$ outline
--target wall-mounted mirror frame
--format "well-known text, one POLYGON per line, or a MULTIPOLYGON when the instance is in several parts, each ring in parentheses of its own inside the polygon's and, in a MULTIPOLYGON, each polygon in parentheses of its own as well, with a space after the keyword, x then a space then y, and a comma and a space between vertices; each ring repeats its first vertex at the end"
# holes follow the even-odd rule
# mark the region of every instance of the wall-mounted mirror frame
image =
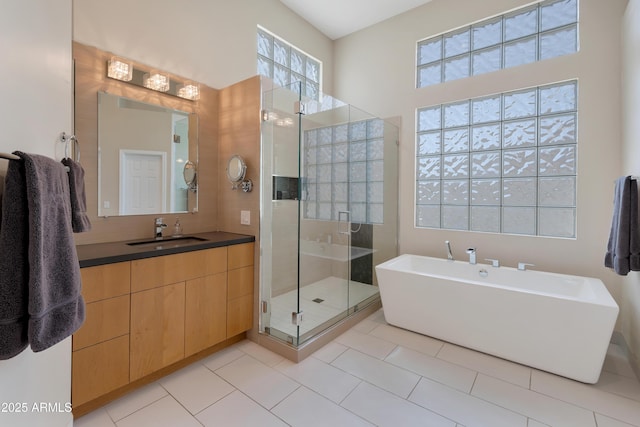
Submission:
POLYGON ((99 91, 98 96, 98 217, 195 212, 198 208, 195 175, 191 186, 186 183, 184 177, 185 164, 190 161, 195 167, 198 156, 198 119, 196 114, 173 109, 99 91))

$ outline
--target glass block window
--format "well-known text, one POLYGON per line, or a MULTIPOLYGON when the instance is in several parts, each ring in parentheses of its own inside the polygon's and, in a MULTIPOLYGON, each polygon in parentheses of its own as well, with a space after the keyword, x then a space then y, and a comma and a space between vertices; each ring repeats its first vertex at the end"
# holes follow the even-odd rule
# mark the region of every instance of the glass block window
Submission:
POLYGON ((416 169, 416 227, 422 227, 572 238, 576 237, 577 90, 577 80, 423 108, 417 110, 416 169))
POLYGON ((384 121, 380 118, 304 131, 304 152, 303 156, 305 200, 305 217, 322 220, 339 220, 339 211, 350 211, 352 223, 383 223, 384 143, 384 121))
POLYGON ((418 88, 516 66, 573 53, 578 51, 578 0, 547 0, 533 6, 525 7, 504 15, 485 20, 469 26, 418 42, 417 47, 417 84, 418 88))
POLYGON ((257 34, 257 73, 273 79, 275 83, 281 87, 288 87, 295 82, 301 82, 302 95, 317 100, 320 96, 320 87, 322 68, 322 62, 304 53, 297 48, 262 28, 258 27, 257 34))

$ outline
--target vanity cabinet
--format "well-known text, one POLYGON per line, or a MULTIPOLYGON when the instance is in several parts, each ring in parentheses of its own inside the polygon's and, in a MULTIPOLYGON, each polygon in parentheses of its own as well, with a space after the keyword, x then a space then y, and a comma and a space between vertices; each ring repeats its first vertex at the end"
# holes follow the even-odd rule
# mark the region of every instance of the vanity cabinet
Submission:
POLYGON ((85 324, 73 335, 72 400, 74 409, 88 402, 87 408, 99 401, 106 402, 115 395, 143 384, 157 372, 166 368, 161 374, 168 372, 181 361, 192 356, 197 359, 217 344, 237 341, 238 336, 253 326, 254 243, 250 242, 175 254, 152 257, 81 269, 87 314, 85 324), (121 389, 102 399, 97 399, 121 387, 121 389))
POLYGON ((72 401, 74 406, 80 405, 129 383, 129 354, 130 306, 129 302, 130 288, 130 262, 124 262, 81 269, 83 296, 85 300, 85 324, 73 335, 72 354, 72 401))

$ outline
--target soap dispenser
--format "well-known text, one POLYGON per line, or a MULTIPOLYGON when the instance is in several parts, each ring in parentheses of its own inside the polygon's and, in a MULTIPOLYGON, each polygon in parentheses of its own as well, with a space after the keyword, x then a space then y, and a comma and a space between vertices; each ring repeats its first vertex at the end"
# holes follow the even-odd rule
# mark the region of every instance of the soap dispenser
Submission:
POLYGON ((179 218, 177 218, 174 226, 173 237, 178 237, 182 236, 183 232, 182 231, 182 226, 180 223, 180 222, 179 218))

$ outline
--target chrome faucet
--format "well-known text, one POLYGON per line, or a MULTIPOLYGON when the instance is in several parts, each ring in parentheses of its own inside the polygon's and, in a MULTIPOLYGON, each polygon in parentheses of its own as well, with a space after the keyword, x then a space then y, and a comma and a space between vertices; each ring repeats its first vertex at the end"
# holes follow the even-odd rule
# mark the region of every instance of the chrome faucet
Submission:
POLYGON ((526 271, 526 270, 528 266, 535 266, 535 264, 525 263, 523 262, 519 262, 518 265, 517 269, 521 271, 526 271))
POLYGON ((448 261, 454 261, 454 260, 451 249, 450 243, 451 242, 447 240, 445 243, 447 250, 447 257, 448 261))
POLYGON ((469 263, 473 265, 477 264, 476 255, 476 248, 468 248, 466 251, 469 256, 469 263))
POLYGON ((498 259, 485 259, 485 261, 489 261, 491 263, 492 267, 500 267, 500 263, 498 259))
POLYGON ((162 239, 163 237, 162 233, 163 229, 167 227, 167 225, 163 223, 163 219, 162 217, 158 217, 156 218, 155 219, 155 238, 158 239, 162 239))

